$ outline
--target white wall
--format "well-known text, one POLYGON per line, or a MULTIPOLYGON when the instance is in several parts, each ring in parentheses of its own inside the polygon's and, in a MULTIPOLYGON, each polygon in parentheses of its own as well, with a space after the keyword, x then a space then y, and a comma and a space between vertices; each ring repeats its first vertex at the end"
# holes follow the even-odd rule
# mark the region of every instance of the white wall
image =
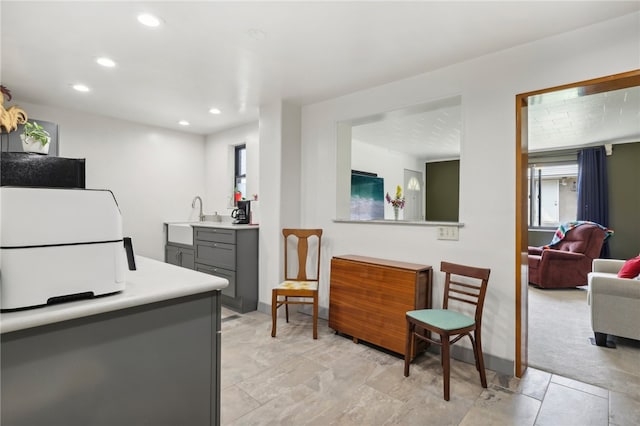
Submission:
POLYGON ((204 137, 74 111, 26 103, 17 99, 14 103, 23 107, 31 118, 54 122, 59 125, 59 156, 86 159, 86 187, 97 189, 110 189, 114 194, 122 214, 124 235, 132 237, 136 254, 164 261, 163 222, 175 220, 196 220, 198 212, 191 208, 192 199, 197 194, 204 194, 205 182, 204 167, 204 137))
POLYGON ((300 176, 301 170, 300 160, 301 156, 300 134, 301 112, 300 107, 283 102, 276 102, 260 106, 260 166, 259 175, 262 191, 260 196, 259 267, 259 301, 263 303, 259 308, 267 311, 266 305, 271 305, 272 288, 279 283, 283 275, 283 243, 282 228, 295 227, 300 223, 300 200, 302 189, 300 176))
POLYGON ((247 176, 247 194, 243 194, 248 200, 254 194, 259 194, 259 153, 258 149, 259 133, 258 121, 226 130, 207 136, 205 147, 205 182, 207 203, 204 208, 205 214, 212 214, 216 212, 221 215, 229 215, 233 204, 231 200, 234 181, 234 148, 239 145, 246 144, 247 176))
MULTIPOLYGON (((485 310, 483 338, 485 352, 501 359, 513 361, 515 357, 515 257, 515 96, 520 93, 632 70, 640 65, 640 13, 622 18, 476 59, 435 71, 305 107, 302 111, 302 157, 301 226, 325 228, 320 297, 320 307, 328 308, 330 260, 333 255, 357 254, 433 265, 436 270, 434 293, 436 306, 441 302, 443 275, 438 271, 440 261, 445 260, 492 268, 485 310), (462 94, 463 126, 461 153, 460 222, 464 222, 459 241, 438 241, 434 227, 340 223, 334 223, 336 208, 337 122, 452 96, 462 94)), ((259 301, 269 304, 270 284, 261 279, 259 301)))
POLYGON ((282 104, 279 102, 260 106, 260 127, 259 131, 260 147, 259 153, 260 163, 259 177, 261 184, 260 202, 261 206, 261 219, 259 233, 259 301, 271 305, 272 288, 278 283, 281 278, 282 262, 280 261, 281 241, 282 217, 288 214, 280 210, 282 179, 281 173, 282 167, 282 104))

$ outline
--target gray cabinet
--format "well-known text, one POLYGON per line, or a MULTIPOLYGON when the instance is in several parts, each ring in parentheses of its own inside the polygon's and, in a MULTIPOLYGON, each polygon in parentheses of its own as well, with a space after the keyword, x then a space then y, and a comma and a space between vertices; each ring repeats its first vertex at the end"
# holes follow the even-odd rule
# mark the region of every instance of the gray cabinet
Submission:
POLYGON ((165 262, 190 269, 195 269, 195 260, 194 249, 187 246, 183 246, 178 244, 167 243, 165 247, 165 262))
POLYGON ((237 229, 202 227, 194 226, 195 270, 224 278, 229 281, 229 286, 221 291, 222 295, 222 304, 230 308, 243 313, 256 310, 258 298, 258 228, 243 228, 237 229))
POLYGON ((220 302, 219 290, 109 312, 2 334, 0 348, 2 380, 0 384, 0 424, 39 426, 62 425, 68 426, 153 425, 215 426, 220 424, 220 369, 221 365, 220 302))

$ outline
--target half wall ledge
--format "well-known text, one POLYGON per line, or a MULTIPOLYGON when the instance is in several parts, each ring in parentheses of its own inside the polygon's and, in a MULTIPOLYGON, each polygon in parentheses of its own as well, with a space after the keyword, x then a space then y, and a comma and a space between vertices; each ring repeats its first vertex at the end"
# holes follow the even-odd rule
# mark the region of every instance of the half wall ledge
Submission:
POLYGON ((369 224, 392 225, 407 225, 412 226, 435 227, 440 227, 444 226, 451 227, 456 227, 460 228, 464 227, 464 223, 458 222, 450 222, 428 221, 419 221, 397 220, 388 219, 382 220, 362 220, 340 219, 333 219, 334 224, 335 223, 369 224))

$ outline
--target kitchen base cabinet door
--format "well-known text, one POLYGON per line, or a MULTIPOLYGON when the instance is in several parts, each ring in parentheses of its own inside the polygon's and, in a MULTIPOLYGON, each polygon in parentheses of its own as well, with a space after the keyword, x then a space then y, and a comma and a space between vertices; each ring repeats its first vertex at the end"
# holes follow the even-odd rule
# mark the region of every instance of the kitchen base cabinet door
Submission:
POLYGON ((167 244, 165 247, 165 262, 190 269, 195 269, 195 254, 194 249, 186 248, 182 246, 167 244))
POLYGON ((2 334, 0 345, 1 368, 0 395, 0 425, 63 426, 162 425, 216 426, 220 424, 220 370, 221 366, 220 331, 221 316, 220 295, 218 290, 210 292, 168 300, 2 334))

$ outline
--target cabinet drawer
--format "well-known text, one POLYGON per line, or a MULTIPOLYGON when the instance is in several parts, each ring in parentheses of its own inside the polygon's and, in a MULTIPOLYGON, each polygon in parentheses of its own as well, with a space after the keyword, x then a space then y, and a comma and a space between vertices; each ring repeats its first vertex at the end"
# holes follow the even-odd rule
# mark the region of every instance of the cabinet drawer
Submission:
POLYGON ((234 230, 214 228, 207 228, 195 227, 195 240, 217 242, 231 244, 236 244, 236 231, 234 230))
POLYGON ((208 265, 232 270, 236 270, 236 246, 231 244, 212 242, 206 242, 196 241, 196 262, 208 265))
POLYGON ((194 266, 196 270, 204 273, 227 279, 229 283, 228 287, 221 290, 221 294, 231 297, 236 297, 236 272, 222 268, 218 268, 204 265, 198 263, 194 266))

